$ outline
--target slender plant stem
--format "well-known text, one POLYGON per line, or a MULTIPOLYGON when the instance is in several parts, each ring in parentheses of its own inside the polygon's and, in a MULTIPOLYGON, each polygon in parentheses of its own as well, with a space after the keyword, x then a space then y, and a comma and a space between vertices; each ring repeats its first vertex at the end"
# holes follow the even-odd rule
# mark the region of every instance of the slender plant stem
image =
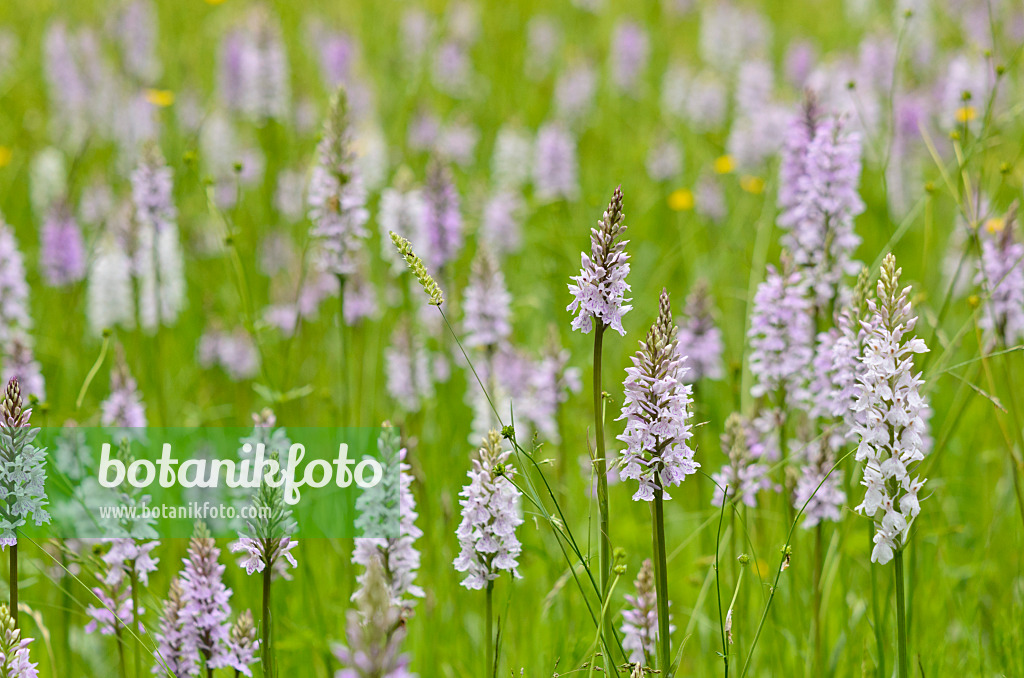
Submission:
POLYGON ((347 381, 348 375, 346 353, 346 327, 344 313, 345 304, 344 300, 345 292, 345 276, 339 274, 337 277, 339 286, 338 326, 339 338, 339 410, 341 414, 343 425, 350 425, 345 419, 347 414, 346 409, 348 405, 347 381))
MULTIPOLYGON (((878 585, 876 575, 876 571, 874 567, 869 567, 870 571, 871 588, 872 596, 872 611, 874 619, 874 630, 876 643, 878 662, 878 674, 879 678, 886 678, 885 665, 885 652, 883 638, 882 620, 880 608, 878 601, 878 585)), ((874 521, 866 521, 868 531, 869 545, 873 543, 874 531, 874 521)))
MULTIPOLYGON (((135 566, 135 561, 130 563, 131 567, 130 572, 130 581, 133 606, 134 623, 139 624, 141 620, 139 610, 139 600, 140 596, 139 591, 139 581, 135 566)), ((141 660, 140 647, 141 643, 136 639, 134 646, 134 674, 138 677, 142 677, 141 668, 141 660)))
POLYGON ((814 638, 814 659, 813 674, 819 676, 824 675, 822 664, 822 579, 823 557, 823 525, 819 522, 815 528, 815 547, 813 579, 813 616, 814 638))
POLYGON ((720 561, 720 554, 722 526, 724 519, 725 508, 728 502, 728 493, 729 487, 728 484, 722 489, 722 503, 720 509, 718 527, 715 545, 715 560, 714 564, 716 588, 719 616, 719 628, 721 637, 722 649, 721 655, 724 663, 724 678, 728 678, 729 674, 729 670, 728 649, 724 617, 722 609, 721 584, 720 561))
POLYGON ((119 659, 120 675, 121 673, 122 678, 127 678, 127 668, 124 651, 123 635, 119 626, 120 620, 115 620, 115 633, 117 644, 119 659))
MULTIPOLYGON (((607 481, 607 464, 605 447, 602 378, 602 358, 605 327, 604 322, 596 321, 593 361, 593 391, 596 445, 595 471, 597 476, 597 490, 599 514, 599 578, 602 601, 608 594, 608 586, 611 570, 610 525, 607 481)), ((610 609, 604 613, 604 628, 606 634, 612 625, 610 609)), ((606 635, 604 645, 612 646, 606 635)))
POLYGON ((662 676, 670 678, 672 672, 671 659, 671 642, 669 618, 669 605, 665 538, 664 523, 663 491, 661 484, 660 474, 656 474, 656 485, 653 506, 655 573, 655 582, 657 599, 660 655, 659 662, 659 668, 662 676))
POLYGON ((794 495, 790 486, 790 476, 788 472, 790 461, 788 453, 788 442, 786 430, 787 418, 786 414, 787 398, 784 387, 780 389, 781 395, 779 401, 781 405, 779 412, 778 426, 779 434, 779 452, 781 461, 780 468, 782 475, 780 485, 784 488, 783 499, 786 508, 787 522, 793 522, 795 508, 789 498, 794 495))
POLYGON ((61 603, 63 627, 61 631, 61 646, 65 660, 70 666, 72 661, 72 654, 70 640, 72 597, 69 590, 70 582, 65 561, 66 555, 62 550, 60 554, 61 578, 60 582, 61 596, 61 603))
MULTIPOLYGON (((1003 354, 1005 369, 1003 373, 1007 381, 1008 388, 1007 390, 1014 430, 1019 450, 1024 454, 1024 429, 1021 425, 1015 393, 1016 385, 1013 383, 1011 357, 1008 352, 1003 354)), ((1011 475, 1019 512, 1024 522, 1024 491, 1022 491, 1020 477, 1024 471, 1024 467, 1021 463, 1018 455, 1014 453, 1013 444, 1012 441, 1008 444, 1011 468, 1011 475)), ((1001 347, 1006 348, 1006 340, 1003 332, 999 332, 1001 347)))
POLYGON ((272 567, 268 563, 262 572, 263 576, 261 622, 262 639, 260 648, 261 660, 264 678, 273 678, 273 653, 271 643, 270 609, 271 603, 271 587, 272 567))
POLYGON ((19 628, 18 589, 18 567, 17 542, 10 546, 9 556, 10 570, 10 612, 16 629, 19 628))
POLYGON ((894 558, 896 595, 897 601, 897 636, 898 678, 909 678, 907 650, 906 609, 903 558, 903 549, 896 551, 894 558))
POLYGON ((485 607, 486 627, 486 636, 485 675, 492 678, 496 675, 497 659, 494 653, 493 620, 493 580, 487 583, 486 592, 486 603, 485 607))
POLYGON ((81 408, 86 394, 90 385, 95 378, 104 360, 111 341, 110 332, 104 331, 103 337, 103 341, 99 355, 87 375, 82 385, 75 403, 76 410, 81 408))

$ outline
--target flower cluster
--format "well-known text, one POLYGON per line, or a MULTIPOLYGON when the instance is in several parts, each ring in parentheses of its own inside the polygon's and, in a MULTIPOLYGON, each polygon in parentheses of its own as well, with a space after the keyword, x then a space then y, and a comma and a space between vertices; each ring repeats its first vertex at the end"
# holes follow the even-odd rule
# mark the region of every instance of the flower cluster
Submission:
POLYGON ((434 393, 434 376, 430 353, 419 336, 409 329, 408 324, 399 324, 393 332, 390 345, 385 351, 386 377, 386 387, 389 395, 397 405, 407 412, 417 412, 434 393))
POLYGON ((411 187, 412 181, 411 171, 403 167, 398 172, 393 186, 385 189, 381 193, 377 217, 382 237, 381 241, 383 257, 391 263, 392 272, 397 275, 404 269, 403 259, 389 242, 389 233, 393 232, 406 239, 419 242, 422 235, 421 230, 423 225, 425 205, 422 190, 411 187))
POLYGON ((456 571, 468 574, 461 584, 468 589, 482 589, 499 577, 501 571, 507 571, 518 578, 518 558, 522 547, 515 533, 516 529, 523 521, 520 512, 520 491, 511 483, 516 470, 508 463, 512 450, 502 450, 502 435, 492 429, 485 438, 471 469, 467 474, 470 481, 460 492, 462 512, 462 519, 456 531, 460 543, 461 551, 454 561, 456 571))
POLYGON ((814 320, 805 278, 797 271, 785 270, 780 271, 770 266, 766 278, 759 286, 755 294, 748 335, 750 346, 749 367, 754 380, 750 393, 755 397, 767 396, 776 400, 778 405, 800 403, 805 399, 809 365, 813 358, 814 320))
POLYGON ((59 203, 50 208, 40 233, 41 248, 40 262, 47 284, 56 287, 64 287, 83 280, 87 271, 85 246, 80 228, 66 204, 59 203))
MULTIPOLYGON (((624 596, 630 607, 623 610, 622 641, 623 649, 629 653, 629 663, 647 666, 656 651, 658 636, 658 622, 657 599, 654 581, 654 569, 651 559, 645 559, 634 583, 636 594, 624 596)), ((674 626, 669 626, 670 631, 675 631, 674 626)))
POLYGON ((721 331, 716 325, 711 313, 711 305, 707 283, 699 282, 687 298, 683 319, 679 326, 677 341, 678 350, 685 358, 688 369, 686 379, 688 383, 694 383, 704 378, 714 380, 721 379, 724 375, 722 363, 722 356, 724 349, 721 331))
POLYGON ((632 479, 638 481, 639 487, 633 497, 634 501, 652 501, 655 497, 655 491, 662 492, 668 487, 681 484, 687 475, 694 474, 700 465, 693 459, 694 451, 688 443, 693 434, 689 420, 692 415, 692 388, 685 380, 687 369, 676 347, 677 329, 673 326, 669 295, 663 290, 660 297, 659 316, 640 345, 640 349, 631 359, 633 366, 626 369, 627 377, 624 383, 625 398, 619 419, 627 420, 625 431, 617 438, 628 446, 622 453, 620 480, 632 479))
POLYGON ((612 38, 612 47, 610 59, 610 64, 612 79, 615 86, 624 92, 631 92, 637 88, 637 83, 641 79, 646 68, 650 50, 648 36, 642 27, 633 21, 623 21, 616 26, 612 38))
POLYGON ((290 551, 299 543, 289 537, 284 537, 265 539, 259 539, 240 535, 239 539, 232 543, 230 547, 230 551, 242 553, 239 565, 245 569, 247 574, 262 573, 270 562, 275 577, 280 576, 288 578, 286 562, 293 567, 297 567, 297 561, 290 551))
POLYGON ((256 631, 251 610, 246 609, 239 614, 231 629, 228 644, 229 657, 227 665, 232 667, 242 675, 252 678, 252 671, 249 667, 257 662, 256 655, 260 642, 256 636, 256 631))
POLYGON ((156 645, 155 655, 158 662, 151 672, 158 674, 168 671, 175 676, 194 676, 199 674, 194 658, 196 652, 193 635, 185 630, 182 623, 182 592, 180 580, 176 578, 171 581, 166 599, 164 601, 159 623, 155 633, 156 645))
MULTIPOLYGON (((245 529, 239 532, 239 539, 231 543, 230 551, 243 553, 238 563, 250 575, 269 569, 273 578, 291 579, 288 566, 297 567, 297 561, 291 552, 299 543, 291 537, 297 527, 290 508, 285 501, 283 485, 274 486, 263 481, 252 499, 252 515, 257 516, 246 523, 245 529)), ((275 427, 276 418, 272 410, 266 409, 254 417, 254 430, 252 435, 242 440, 242 455, 246 454, 244 446, 248 443, 254 451, 258 443, 264 444, 269 460, 278 462, 290 445, 284 429, 275 427)))
POLYGON ((522 235, 521 222, 524 203, 520 194, 510 189, 494 191, 484 206, 481 217, 482 221, 480 235, 483 242, 496 251, 507 253, 519 252, 522 244, 522 235))
MULTIPOLYGON (((142 541, 127 536, 103 540, 106 550, 100 550, 93 564, 98 581, 92 591, 99 601, 100 606, 90 605, 85 612, 91 619, 85 628, 87 634, 99 630, 102 635, 118 634, 138 617, 144 613, 144 608, 135 611, 133 601, 133 582, 141 586, 148 586, 149 574, 157 570, 158 560, 152 556, 152 552, 159 544, 158 540, 142 541)), ((140 621, 139 630, 144 631, 140 621)))
POLYGON ((6 605, 0 605, 0 674, 6 678, 38 678, 38 664, 31 662, 29 647, 34 639, 22 638, 21 633, 16 624, 16 620, 6 605))
POLYGON ((282 40, 280 27, 265 8, 256 7, 248 14, 244 26, 236 29, 226 35, 221 45, 220 64, 220 93, 224 104, 232 108, 238 109, 251 119, 260 123, 270 119, 284 119, 289 112, 290 92, 287 53, 282 40))
POLYGON ((712 499, 713 506, 721 506, 727 493, 731 500, 738 501, 750 507, 757 507, 757 494, 762 491, 779 489, 769 478, 770 463, 778 458, 778 450, 765 442, 766 419, 751 421, 735 412, 726 419, 724 432, 721 437, 721 448, 730 461, 711 477, 716 485, 712 499))
POLYGON ((29 290, 26 280, 24 264, 13 230, 0 218, 0 344, 6 344, 17 331, 26 332, 31 328, 28 299, 29 290))
POLYGON ((475 377, 471 377, 467 401, 474 411, 470 440, 476 440, 485 435, 490 428, 499 425, 494 411, 501 413, 513 412, 523 437, 530 438, 536 433, 551 442, 556 442, 560 436, 557 418, 558 408, 571 392, 578 392, 581 388, 578 369, 567 366, 568 357, 557 347, 537 358, 527 351, 508 342, 489 348, 475 365, 474 369, 487 390, 486 396, 475 377))
POLYGON ((920 375, 913 372, 913 354, 929 351, 924 341, 913 336, 916 320, 908 300, 909 288, 899 289, 901 269, 897 269, 894 255, 888 254, 883 262, 876 297, 867 301, 869 312, 874 319, 866 327, 868 333, 863 350, 864 373, 859 377, 859 393, 853 409, 864 417, 855 421, 851 428, 860 441, 855 459, 865 464, 862 484, 866 489, 864 500, 856 510, 876 519, 875 546, 871 556, 872 562, 887 563, 893 556, 893 552, 903 547, 913 521, 920 511, 919 493, 925 481, 913 474, 914 468, 924 458, 927 404, 920 390, 922 383, 920 375))
POLYGON ((591 229, 591 252, 589 256, 585 253, 581 253, 582 267, 579 276, 572 277, 574 284, 568 286, 575 299, 566 309, 576 314, 572 324, 573 329, 588 333, 592 331, 595 319, 601 327, 608 326, 623 335, 622 316, 632 309, 624 295, 631 289, 626 280, 630 267, 625 249, 627 242, 619 239, 625 229, 623 207, 623 197, 621 188, 616 188, 611 201, 599 222, 599 228, 591 229))
POLYGON ((1024 245, 1014 237, 1015 214, 1011 213, 1006 218, 989 220, 980 230, 981 238, 981 256, 975 282, 981 286, 986 295, 983 315, 980 323, 983 328, 997 332, 1002 342, 1007 346, 1017 345, 1024 336, 1024 245))
POLYGON ((835 326, 818 334, 812 366, 813 377, 810 384, 811 400, 808 412, 811 417, 834 421, 837 436, 841 438, 850 436, 849 425, 856 417, 853 407, 858 391, 858 380, 865 368, 860 359, 863 345, 868 333, 865 323, 870 323, 871 319, 862 320, 865 299, 870 290, 866 267, 862 272, 847 304, 838 313, 835 326))
POLYGON ((148 146, 141 160, 132 173, 131 178, 132 200, 135 210, 135 217, 139 226, 153 229, 158 232, 170 228, 175 228, 177 223, 177 211, 173 198, 173 170, 165 164, 156 146, 148 146))
POLYGON ((369 216, 366 206, 366 194, 356 162, 349 126, 347 101, 344 90, 339 90, 332 101, 321 140, 317 148, 317 162, 312 171, 308 199, 310 220, 314 223, 311 234, 319 243, 322 270, 341 276, 349 276, 356 272, 356 253, 359 249, 360 241, 368 235, 365 225, 369 216))
POLYGON ((362 586, 355 596, 357 609, 348 611, 346 634, 347 646, 334 646, 333 651, 343 668, 335 674, 335 678, 416 678, 408 669, 409 658, 400 653, 400 647, 406 633, 401 609, 393 604, 392 597, 380 558, 373 558, 368 563, 362 586))
POLYGON ((3 361, 3 368, 0 372, 0 384, 8 382, 12 379, 17 379, 23 392, 30 396, 34 396, 41 401, 46 397, 45 381, 41 371, 41 364, 35 357, 28 334, 19 334, 14 337, 0 353, 0 357, 3 361))
POLYGON ((223 584, 225 566, 219 562, 220 550, 201 523, 196 536, 192 538, 180 577, 182 607, 179 615, 183 630, 201 655, 206 666, 216 668, 230 666, 231 657, 228 647, 230 628, 230 598, 233 592, 223 584))
POLYGON ((154 331, 161 325, 171 325, 185 306, 186 296, 183 258, 177 224, 177 211, 173 202, 173 174, 155 145, 148 144, 132 176, 132 196, 137 243, 133 265, 139 284, 139 318, 141 326, 148 331, 154 331))
POLYGON ((532 158, 532 141, 528 132, 519 125, 510 123, 502 126, 496 135, 492 157, 491 168, 492 179, 499 190, 506 190, 517 189, 527 183, 530 177, 532 158))
POLYGON ((108 231, 100 236, 89 269, 87 288, 87 316, 90 328, 94 335, 101 335, 103 331, 119 325, 131 330, 135 325, 135 308, 131 258, 116 237, 108 231))
POLYGON ((861 146, 859 134, 848 130, 843 117, 821 117, 813 100, 809 100, 804 111, 792 124, 787 138, 780 176, 779 204, 782 212, 777 223, 787 231, 782 244, 790 250, 796 264, 807 272, 816 303, 820 307, 824 307, 835 297, 837 286, 843 275, 855 273, 859 265, 851 258, 860 241, 853 228, 854 218, 865 209, 858 192, 861 169, 861 146))
POLYGON ((26 280, 24 262, 13 232, 0 215, 0 364, 3 368, 0 374, 1 384, 17 377, 24 391, 41 399, 45 397, 45 385, 39 364, 34 359, 32 338, 29 333, 32 327, 28 298, 29 290, 26 280))
POLYGON ((841 510, 846 501, 846 493, 842 490, 843 472, 838 469, 833 470, 836 461, 832 446, 832 436, 824 434, 802 446, 802 454, 803 460, 793 496, 793 506, 797 509, 803 509, 805 519, 802 526, 807 530, 825 520, 838 522, 841 518, 841 510))
POLYGON ((45 486, 46 480, 46 465, 45 448, 39 448, 33 443, 40 429, 31 428, 30 421, 32 410, 25 407, 17 378, 12 378, 8 383, 0 405, 0 502, 0 544, 14 544, 15 531, 30 519, 38 526, 50 522, 50 516, 44 507, 48 504, 45 486))
POLYGON ((200 337, 197 349, 198 365, 205 367, 220 366, 233 381, 241 381, 255 377, 260 370, 260 357, 259 352, 250 334, 244 328, 240 327, 230 332, 215 329, 209 330, 200 337))
POLYGON ((468 347, 494 348, 504 344, 511 333, 510 314, 511 297, 505 284, 504 277, 494 256, 486 249, 482 249, 474 261, 469 284, 465 291, 463 306, 465 316, 463 324, 465 335, 464 345, 468 347))
POLYGON ((424 203, 422 228, 426 243, 426 258, 432 271, 439 272, 458 255, 463 243, 463 223, 460 207, 460 199, 449 170, 439 162, 433 162, 428 169, 423 195, 424 203))
POLYGON ((578 173, 578 163, 576 155, 576 143, 569 131, 560 123, 547 123, 538 130, 535 142, 533 165, 533 180, 535 196, 538 200, 547 201, 575 198, 579 192, 578 173))
POLYGON ((111 373, 110 382, 110 395, 101 405, 101 425, 123 428, 142 428, 147 426, 146 410, 135 380, 132 376, 124 359, 120 354, 111 373))
POLYGON ((410 609, 415 601, 405 597, 419 598, 424 596, 424 590, 414 583, 420 562, 420 554, 414 542, 424 534, 414 522, 418 516, 411 486, 412 482, 411 467, 405 462, 407 450, 401 446, 400 436, 396 428, 386 422, 377 443, 385 469, 397 468, 398 474, 386 473, 380 483, 362 494, 357 500, 356 507, 360 514, 355 525, 365 534, 380 534, 394 531, 394 525, 399 526, 395 537, 366 536, 355 539, 353 561, 367 568, 357 579, 361 588, 366 586, 372 561, 380 559, 395 604, 410 609))

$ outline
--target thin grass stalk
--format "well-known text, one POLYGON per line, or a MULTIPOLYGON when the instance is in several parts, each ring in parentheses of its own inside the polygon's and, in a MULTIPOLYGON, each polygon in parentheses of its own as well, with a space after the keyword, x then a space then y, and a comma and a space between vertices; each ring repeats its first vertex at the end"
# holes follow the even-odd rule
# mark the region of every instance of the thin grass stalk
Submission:
POLYGON ((62 626, 61 633, 61 643, 62 653, 66 662, 70 665, 72 660, 71 639, 70 638, 72 597, 69 588, 69 578, 66 572, 65 554, 62 549, 60 556, 61 577, 59 586, 61 591, 62 626))
POLYGON ((896 594, 897 604, 896 608, 897 618, 897 642, 898 678, 909 678, 907 650, 906 609, 905 592, 905 582, 903 562, 903 548, 895 552, 894 561, 896 594))

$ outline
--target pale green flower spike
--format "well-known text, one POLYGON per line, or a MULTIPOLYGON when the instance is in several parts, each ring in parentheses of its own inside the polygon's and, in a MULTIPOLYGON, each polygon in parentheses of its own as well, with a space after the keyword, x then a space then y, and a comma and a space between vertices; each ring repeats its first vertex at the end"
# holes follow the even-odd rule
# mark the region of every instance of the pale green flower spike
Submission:
POLYGON ((414 253, 410 241, 391 230, 390 235, 392 241, 402 256, 430 299, 429 304, 437 306, 443 305, 444 300, 443 292, 427 270, 421 259, 414 253))

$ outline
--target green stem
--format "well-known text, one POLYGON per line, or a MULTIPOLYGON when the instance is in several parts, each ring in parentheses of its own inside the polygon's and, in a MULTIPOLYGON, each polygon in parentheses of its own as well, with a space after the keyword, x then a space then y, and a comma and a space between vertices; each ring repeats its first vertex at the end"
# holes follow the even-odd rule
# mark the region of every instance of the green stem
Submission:
POLYGON ((62 550, 60 557, 60 563, 62 575, 60 579, 62 619, 63 623, 61 631, 61 641, 62 653, 69 666, 72 661, 72 656, 70 636, 71 620, 72 598, 69 589, 70 585, 65 554, 62 550))
POLYGON ((99 355, 93 365, 90 369, 82 385, 75 403, 76 410, 81 409, 86 394, 90 385, 95 378, 100 368, 103 363, 111 340, 109 333, 105 331, 103 335, 103 341, 99 355))
POLYGON ((127 669, 124 651, 123 635, 120 626, 118 626, 120 620, 115 620, 115 633, 117 644, 119 659, 120 675, 121 673, 122 678, 127 678, 127 669))
POLYGON ((714 568, 719 617, 719 626, 722 648, 721 654, 724 664, 724 678, 728 678, 729 674, 728 647, 727 638, 725 630, 725 620, 723 615, 721 591, 720 554, 722 531, 725 509, 728 502, 728 493, 729 487, 727 483, 722 489, 722 503, 720 508, 718 528, 715 543, 715 555, 714 568))
POLYGON ((11 608, 10 612, 16 629, 19 628, 18 589, 18 567, 17 542, 10 546, 9 556, 10 570, 10 604, 11 608))
POLYGON ((789 467, 788 442, 786 428, 787 418, 786 414, 787 400, 785 388, 781 388, 779 416, 778 422, 779 438, 780 469, 782 474, 780 485, 783 489, 783 500, 786 507, 787 521, 793 523, 795 508, 791 499, 793 494, 790 480, 789 467))
POLYGON ((493 620, 493 581, 489 581, 486 590, 486 604, 485 608, 486 626, 486 636, 485 675, 492 678, 496 675, 497 659, 494 653, 493 620))
POLYGON ((347 393, 347 382, 346 339, 346 327, 344 313, 345 277, 339 274, 337 277, 339 285, 339 298, 338 317, 339 339, 339 407, 343 425, 348 424, 345 420, 348 394, 347 393))
POLYGON ((271 585, 272 567, 268 563, 263 571, 261 623, 262 640, 260 650, 262 667, 264 678, 273 678, 273 655, 271 645, 270 609, 271 601, 271 585))
MULTIPOLYGON (((605 327, 604 322, 596 321, 593 361, 593 391, 596 445, 595 471, 597 478, 597 491, 599 514, 599 578, 602 601, 608 594, 608 586, 611 569, 611 555, 609 526, 610 522, 609 513, 607 479, 607 466, 605 446, 602 380, 602 358, 605 327)), ((612 625, 610 609, 606 609, 604 616, 604 628, 607 635, 612 625)), ((604 644, 610 648, 612 643, 606 634, 604 644)))
POLYGON ((655 572, 655 581, 658 613, 659 645, 660 656, 659 661, 659 668, 663 677, 671 678, 671 642, 669 616, 669 605, 666 550, 665 541, 663 499, 664 494, 659 473, 656 477, 656 485, 653 506, 655 572))
MULTIPOLYGON (((885 653, 883 639, 883 622, 878 601, 878 584, 876 578, 876 571, 874 567, 869 567, 870 571, 871 588, 872 596, 872 609, 874 620, 874 630, 877 650, 878 664, 878 674, 879 678, 886 678, 885 665, 885 653)), ((869 545, 873 544, 874 530, 874 521, 865 521, 868 529, 869 545)))
MULTIPOLYGON (((138 626, 141 622, 139 611, 139 583, 134 561, 131 564, 130 578, 131 592, 133 604, 133 613, 135 622, 138 626)), ((142 677, 141 668, 140 644, 137 637, 134 646, 134 666, 135 676, 142 677)))
POLYGON ((906 609, 903 558, 903 549, 896 551, 894 558, 895 570, 895 580, 897 604, 897 630, 898 678, 909 678, 907 650, 906 609))
MULTIPOLYGON (((1008 387, 1007 391, 1009 400, 1012 423, 1019 450, 1024 454, 1024 432, 1018 414, 1018 410, 1015 392, 1016 386, 1013 382, 1012 373, 1012 365, 1010 361, 1010 355, 1007 351, 1003 356, 1005 369, 1003 373, 1006 378, 1008 387)), ((1020 477, 1024 472, 1024 468, 1018 456, 1014 451, 1012 442, 1008 442, 1009 453, 1011 466, 1011 477, 1019 511, 1024 522, 1024 491, 1021 486, 1020 477)), ((1006 341, 1003 332, 999 332, 1000 347, 1006 349, 1006 341)))
POLYGON ((823 557, 823 525, 819 522, 815 529, 815 549, 813 579, 813 616, 814 638, 814 675, 824 675, 822 664, 822 579, 823 557))

